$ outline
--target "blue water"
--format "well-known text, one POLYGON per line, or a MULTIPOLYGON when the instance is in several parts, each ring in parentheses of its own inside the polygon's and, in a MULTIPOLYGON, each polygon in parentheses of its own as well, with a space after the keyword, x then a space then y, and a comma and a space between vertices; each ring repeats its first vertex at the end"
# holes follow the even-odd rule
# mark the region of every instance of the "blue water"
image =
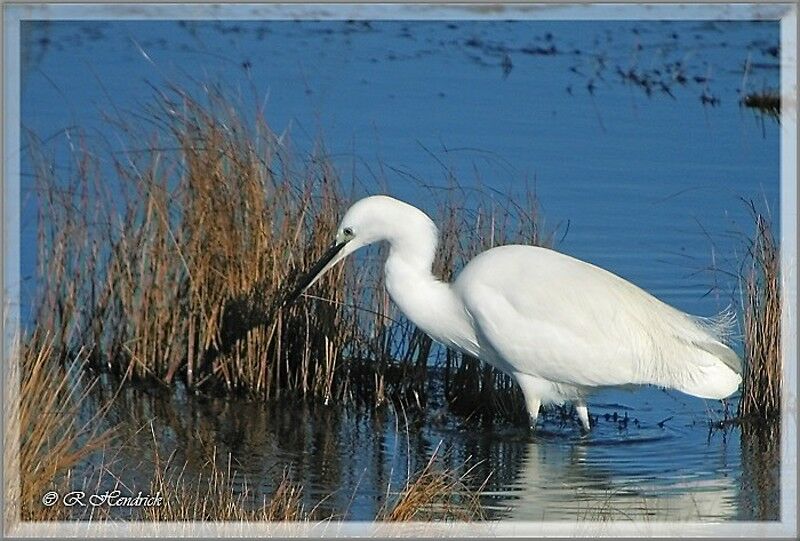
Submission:
MULTIPOLYGON (((680 309, 707 317, 738 301, 735 282, 725 271, 735 272, 753 225, 742 199, 754 199, 778 221, 779 143, 778 124, 738 105, 743 92, 778 86, 779 72, 774 52, 779 40, 778 22, 636 21, 457 21, 111 21, 25 22, 23 26, 22 126, 44 138, 62 168, 69 169, 69 140, 64 133, 79 125, 98 148, 120 151, 129 143, 103 117, 125 116, 151 102, 157 89, 170 82, 202 94, 201 84, 219 84, 251 115, 263 104, 269 125, 302 153, 322 139, 348 185, 351 181, 364 193, 389 193, 433 212, 434 204, 419 183, 444 187, 451 172, 463 186, 478 186, 468 204, 490 201, 493 193, 515 196, 534 186, 548 226, 557 231, 557 249, 611 270, 680 309), (626 73, 652 81, 650 90, 623 77, 626 73)), ((593 517, 604 504, 609 512, 681 520, 754 518, 743 487, 739 432, 708 432, 707 420, 721 418, 720 405, 653 388, 633 392, 603 391, 589 403, 593 415, 628 411, 640 426, 604 421, 587 441, 571 426, 552 437, 531 438, 515 429, 476 435, 427 427, 418 433, 417 457, 429 452, 441 440, 492 464, 496 475, 486 494, 497 517, 530 520, 593 517)), ((284 444, 278 432, 273 445, 225 444, 221 428, 209 430, 225 450, 239 454, 244 470, 259 477, 268 464, 293 464, 310 487, 308 497, 341 490, 333 508, 349 510, 348 518, 371 518, 376 501, 405 455, 389 422, 372 434, 356 421, 342 421, 330 434, 338 475, 323 475, 306 455, 318 451, 307 442, 284 444)), ((23 304, 34 288, 35 199, 26 175, 23 179, 22 252, 23 304)), ((183 449, 191 443, 166 430, 170 422, 155 416, 166 443, 183 449)), ((240 430, 240 439, 272 433, 270 424, 240 430)), ((309 433, 325 432, 309 419, 309 433)))
MULTIPOLYGON (((168 82, 196 89, 198 83, 220 83, 254 112, 264 102, 267 121, 278 134, 287 131, 296 147, 309 148, 321 137, 331 154, 339 158, 344 176, 352 176, 370 192, 387 191, 425 208, 426 202, 410 174, 428 184, 445 186, 445 172, 430 152, 450 168, 463 185, 477 183, 503 192, 518 193, 525 182, 535 186, 549 224, 570 227, 558 249, 611 269, 684 310, 709 315, 731 299, 701 298, 716 277, 705 273, 687 276, 712 264, 712 255, 729 259, 742 244, 735 234, 751 232, 747 210, 738 197, 766 201, 776 213, 778 193, 778 128, 738 105, 745 61, 762 67, 748 70, 746 89, 778 86, 777 60, 765 51, 779 39, 777 22, 562 22, 554 21, 352 22, 126 22, 26 22, 22 91, 22 125, 47 138, 70 126, 80 126, 113 149, 125 147, 100 114, 115 116, 152 101, 156 88, 168 82), (670 83, 673 99, 658 89, 651 98, 638 88, 621 83, 615 69, 648 71, 681 61, 688 84, 670 83), (496 48, 507 50, 514 68, 505 77, 496 48), (699 97, 706 91, 720 99, 719 106, 703 105, 699 97), (548 56, 518 52, 552 47, 559 53, 548 56), (591 95, 586 87, 590 80, 597 87, 591 95), (707 83, 695 83, 693 77, 709 78, 707 83)), ((29 275, 30 259, 23 261, 24 276, 29 275)))

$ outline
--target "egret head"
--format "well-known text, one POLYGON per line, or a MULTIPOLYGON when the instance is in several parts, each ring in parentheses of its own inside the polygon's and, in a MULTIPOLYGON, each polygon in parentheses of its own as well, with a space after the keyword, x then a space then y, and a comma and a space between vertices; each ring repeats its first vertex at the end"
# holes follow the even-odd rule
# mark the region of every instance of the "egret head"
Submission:
POLYGON ((352 253, 362 247, 380 241, 388 241, 395 245, 401 245, 405 242, 410 242, 421 247, 425 252, 430 251, 431 262, 435 248, 437 233, 436 227, 427 215, 411 205, 387 196, 371 196, 362 199, 353 204, 342 219, 333 243, 318 261, 300 277, 293 291, 287 298, 287 303, 291 303, 331 268, 352 253))

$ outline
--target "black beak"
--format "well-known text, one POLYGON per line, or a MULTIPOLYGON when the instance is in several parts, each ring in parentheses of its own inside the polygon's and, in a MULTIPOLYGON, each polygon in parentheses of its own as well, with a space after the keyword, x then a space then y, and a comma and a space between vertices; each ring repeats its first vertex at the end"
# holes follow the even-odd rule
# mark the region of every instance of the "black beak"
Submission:
POLYGON ((292 304, 317 277, 331 260, 340 252, 347 242, 336 243, 332 244, 315 264, 308 270, 296 278, 296 282, 292 290, 286 297, 282 305, 287 305, 292 304))

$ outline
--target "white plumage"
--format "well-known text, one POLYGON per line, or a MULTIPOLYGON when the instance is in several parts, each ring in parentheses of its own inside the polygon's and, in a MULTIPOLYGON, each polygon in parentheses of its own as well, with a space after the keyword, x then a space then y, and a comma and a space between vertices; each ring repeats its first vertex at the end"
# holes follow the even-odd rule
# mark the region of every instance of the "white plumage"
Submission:
POLYGON ((356 202, 344 216, 331 255, 302 288, 306 288, 334 264, 362 246, 386 240, 391 248, 385 265, 386 287, 392 299, 409 319, 438 342, 476 357, 515 377, 523 392, 533 425, 541 403, 574 401, 584 428, 589 428, 585 398, 593 388, 632 384, 649 384, 671 388, 702 398, 723 399, 736 391, 741 381, 741 360, 725 343, 725 318, 710 320, 688 315, 666 304, 631 283, 603 269, 547 248, 510 244, 485 251, 468 263, 452 285, 439 281, 430 273, 438 240, 437 228, 426 214, 412 206, 387 196, 372 196, 356 202))

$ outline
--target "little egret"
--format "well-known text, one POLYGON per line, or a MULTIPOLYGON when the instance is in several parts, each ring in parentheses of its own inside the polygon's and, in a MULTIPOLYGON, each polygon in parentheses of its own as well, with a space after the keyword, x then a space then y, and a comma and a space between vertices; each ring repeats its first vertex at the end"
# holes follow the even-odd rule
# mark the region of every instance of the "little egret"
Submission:
POLYGON ((452 284, 437 280, 431 272, 438 241, 438 229, 427 215, 411 205, 387 196, 370 196, 356 202, 344 215, 333 244, 319 261, 301 277, 287 300, 292 302, 330 268, 361 247, 385 240, 390 246, 384 269, 386 287, 392 300, 411 321, 439 343, 487 362, 513 377, 523 392, 531 423, 534 428, 541 403, 573 402, 584 430, 591 429, 585 399, 593 388, 633 384, 650 384, 709 399, 723 399, 736 391, 741 381, 741 360, 724 342, 726 318, 705 319, 683 313, 609 271, 547 248, 523 245, 507 245, 489 249, 470 261, 452 284))

